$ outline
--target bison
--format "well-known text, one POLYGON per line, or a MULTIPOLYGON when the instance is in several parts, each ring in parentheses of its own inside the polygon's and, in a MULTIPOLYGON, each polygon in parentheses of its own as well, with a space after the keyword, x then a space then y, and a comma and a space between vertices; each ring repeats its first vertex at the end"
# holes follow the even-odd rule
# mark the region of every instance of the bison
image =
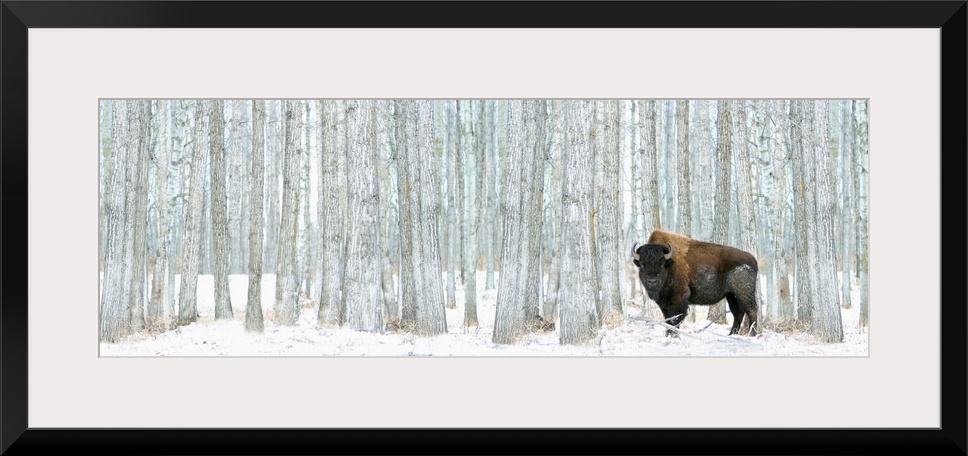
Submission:
MULTIPOLYGON (((664 316, 672 326, 678 327, 687 314, 689 304, 708 305, 716 304, 725 298, 734 319, 729 335, 738 333, 745 315, 748 320, 750 336, 756 335, 758 306, 755 298, 758 267, 756 259, 748 252, 728 246, 696 240, 680 234, 654 229, 645 245, 635 244, 632 249, 632 261, 639 269, 639 278, 649 297, 658 304, 664 316)), ((673 330, 668 330, 666 335, 675 336, 673 330)))

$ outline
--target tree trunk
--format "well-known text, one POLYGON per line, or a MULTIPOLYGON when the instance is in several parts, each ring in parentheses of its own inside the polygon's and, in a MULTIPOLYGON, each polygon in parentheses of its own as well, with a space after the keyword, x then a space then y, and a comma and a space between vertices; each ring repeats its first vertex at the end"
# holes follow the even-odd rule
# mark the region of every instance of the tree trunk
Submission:
POLYGON ((348 231, 346 248, 344 281, 345 303, 345 318, 341 323, 343 327, 360 331, 377 332, 383 330, 383 305, 380 261, 379 204, 379 193, 376 179, 374 115, 375 102, 371 100, 354 100, 346 102, 347 135, 348 231))
POLYGON ((852 291, 853 277, 851 265, 852 252, 854 248, 852 227, 857 223, 855 208, 853 202, 853 194, 851 185, 853 170, 852 164, 854 155, 853 148, 853 119, 850 101, 838 100, 835 105, 840 119, 840 138, 838 155, 840 198, 841 205, 839 218, 841 234, 840 239, 841 283, 841 291, 842 307, 846 309, 852 308, 852 291))
POLYGON ((505 192, 504 183, 507 149, 508 132, 508 102, 504 100, 497 100, 495 125, 496 135, 496 150, 493 158, 494 162, 495 203, 496 201, 493 234, 493 256, 495 264, 494 268, 495 274, 499 274, 502 267, 501 260, 504 230, 503 224, 504 220, 501 207, 505 192))
MULTIPOLYGON (((400 328, 400 307, 395 279, 395 275, 400 269, 400 256, 397 244, 400 230, 399 209, 398 199, 393 194, 399 190, 395 176, 401 163, 397 157, 398 151, 395 147, 393 138, 397 130, 397 120, 394 115, 396 102, 389 100, 381 100, 377 102, 378 148, 379 159, 376 163, 385 163, 378 166, 381 213, 380 223, 381 235, 381 254, 383 258, 381 275, 384 304, 384 318, 387 330, 395 330, 400 328)), ((425 139, 431 145, 428 153, 433 153, 433 136, 425 139)), ((436 216, 437 208, 433 208, 436 216)))
POLYGON ((114 125, 113 102, 102 100, 99 104, 99 119, 100 123, 99 134, 100 158, 99 167, 99 228, 98 247, 99 271, 104 272, 106 253, 108 226, 108 205, 110 188, 109 183, 114 168, 112 161, 113 150, 112 145, 116 138, 111 131, 114 125))
POLYGON ((837 276, 835 239, 834 235, 832 185, 830 178, 830 159, 828 135, 828 102, 824 100, 806 101, 813 104, 815 127, 813 133, 812 162, 815 170, 813 183, 815 202, 812 220, 810 245, 814 247, 811 268, 815 275, 814 290, 810 298, 814 300, 814 319, 810 326, 815 334, 825 343, 843 342, 844 335, 842 327, 841 308, 836 287, 837 276))
POLYGON ((837 297, 833 231, 828 134, 826 101, 796 100, 793 104, 796 117, 793 131, 797 151, 796 164, 799 171, 796 182, 797 196, 796 200, 798 243, 797 295, 798 309, 797 317, 810 333, 817 335, 823 342, 839 342, 843 340, 839 301, 837 297))
POLYGON ((318 325, 323 326, 338 325, 342 320, 342 291, 345 254, 345 216, 347 202, 346 183, 346 132, 345 101, 341 100, 323 100, 324 112, 322 118, 322 126, 325 136, 323 156, 324 170, 322 181, 325 208, 322 227, 324 240, 322 260, 322 291, 318 314, 318 325))
MULTIPOLYGON (((203 165, 206 175, 202 180, 202 211, 200 217, 199 263, 199 274, 204 275, 213 275, 212 260, 212 246, 211 205, 211 180, 207 176, 211 166, 210 159, 210 155, 206 149, 202 156, 203 165)), ((205 118, 205 122, 209 139, 211 142, 211 125, 206 111, 205 118)))
POLYGON ((531 156, 530 160, 526 160, 531 175, 522 173, 524 190, 522 195, 521 220, 525 223, 522 227, 522 253, 527 259, 526 268, 522 270, 524 285, 523 306, 526 329, 530 330, 546 328, 539 318, 542 282, 541 271, 541 229, 542 217, 541 208, 543 196, 542 189, 543 177, 547 155, 547 141, 546 137, 547 121, 547 102, 542 100, 529 100, 525 105, 525 120, 528 124, 525 146, 525 152, 531 156))
MULTIPOLYGON (((631 107, 632 145, 629 158, 630 180, 629 184, 631 196, 630 219, 631 226, 630 231, 632 243, 641 243, 646 239, 647 234, 643 225, 643 212, 644 208, 642 170, 644 163, 644 153, 641 138, 642 123, 640 119, 640 102, 634 100, 631 107)), ((631 300, 637 302, 641 301, 644 310, 646 299, 637 276, 637 269, 633 264, 628 267, 633 277, 632 282, 632 291, 630 295, 631 300)), ((625 260, 630 260, 627 255, 625 260)))
POLYGON ((129 125, 128 129, 130 153, 134 153, 135 158, 128 161, 128 177, 132 180, 128 196, 128 208, 126 212, 132 232, 131 291, 129 306, 132 330, 137 331, 145 327, 146 273, 147 257, 146 253, 147 207, 148 178, 147 174, 150 127, 150 103, 146 100, 131 100, 128 105, 129 125))
POLYGON ((638 101, 640 121, 643 126, 641 131, 642 137, 641 144, 644 148, 643 176, 642 180, 644 193, 642 197, 644 213, 644 226, 650 230, 660 229, 662 225, 660 215, 660 202, 658 182, 658 152, 656 142, 656 135, 657 129, 655 100, 638 101))
POLYGON ((102 280, 100 306, 100 342, 116 342, 131 332, 129 304, 130 294, 130 281, 126 280, 126 271, 131 263, 126 247, 129 232, 126 222, 126 195, 130 193, 123 165, 131 161, 128 156, 128 142, 122 138, 126 138, 127 110, 127 101, 113 101, 113 108, 111 163, 111 172, 107 186, 106 226, 104 271, 102 280))
POLYGON ((200 100, 195 102, 195 120, 194 127, 195 131, 192 148, 191 173, 188 195, 189 204, 185 218, 185 231, 184 260, 181 275, 181 288, 179 294, 179 308, 178 325, 182 326, 190 324, 197 320, 197 287, 199 263, 200 219, 202 215, 202 185, 204 169, 204 150, 206 137, 205 118, 206 102, 200 100))
POLYGON ((786 322, 792 321, 795 317, 795 310, 792 299, 792 287, 790 282, 789 255, 784 247, 786 243, 786 234, 793 231, 787 222, 789 212, 787 202, 789 198, 787 192, 789 188, 785 163, 792 163, 793 158, 791 150, 787 148, 788 136, 788 122, 789 102, 782 100, 774 100, 775 116, 774 144, 775 150, 773 164, 774 185, 777 191, 773 210, 774 256, 777 260, 775 264, 774 272, 777 284, 777 295, 773 297, 775 304, 775 316, 778 320, 786 322))
POLYGON ((316 124, 316 156, 315 160, 317 180, 317 218, 316 222, 317 226, 315 239, 317 254, 315 265, 316 271, 314 286, 315 293, 312 299, 316 304, 318 314, 322 299, 323 277, 325 268, 324 264, 334 261, 325 257, 325 215, 327 204, 325 190, 325 168, 327 147, 325 143, 326 134, 324 104, 323 100, 315 100, 315 108, 317 113, 316 124))
POLYGON ((168 291, 167 308, 168 326, 173 327, 177 326, 176 285, 176 272, 180 273, 183 269, 184 210, 187 200, 184 189, 186 162, 186 138, 189 132, 187 127, 189 102, 184 100, 172 103, 173 110, 171 118, 172 126, 172 163, 173 167, 172 177, 169 181, 169 194, 175 195, 170 201, 169 215, 171 230, 169 252, 170 258, 165 287, 168 291))
POLYGON ((460 210, 462 190, 460 183, 462 177, 456 162, 459 154, 456 120, 457 100, 445 100, 441 107, 442 113, 443 153, 446 164, 446 175, 447 215, 446 219, 447 229, 446 235, 447 239, 445 243, 447 247, 446 261, 447 277, 446 290, 447 294, 446 301, 447 308, 455 309, 457 305, 456 293, 457 273, 460 267, 460 254, 459 241, 462 225, 460 210))
POLYGON ((620 326, 623 320, 620 284, 621 280, 619 252, 624 250, 619 244, 620 206, 621 202, 619 165, 620 153, 618 138, 618 105, 614 100, 601 100, 596 102, 597 117, 598 121, 595 130, 594 153, 597 165, 595 181, 595 193, 593 197, 595 226, 594 251, 596 255, 598 278, 601 292, 599 304, 599 311, 601 322, 608 327, 620 326))
MULTIPOLYGON (((712 242, 723 244, 729 244, 728 235, 728 221, 730 199, 731 175, 730 171, 732 151, 732 118, 727 100, 718 100, 717 129, 717 139, 715 167, 715 190, 714 204, 715 212, 713 226, 712 242)), ((723 300, 708 308, 708 320, 725 325, 728 321, 725 315, 727 310, 723 300)))
POLYGON ((545 101, 533 100, 512 100, 508 102, 509 112, 508 130, 509 136, 504 191, 504 243, 502 247, 501 268, 496 307, 493 342, 501 344, 513 343, 529 329, 529 325, 537 321, 540 277, 540 264, 536 256, 539 247, 540 219, 540 185, 543 166, 539 162, 543 157, 545 118, 545 101))
POLYGON ((157 210, 157 218, 158 242, 155 257, 154 273, 152 277, 151 296, 148 307, 146 324, 149 329, 156 331, 165 328, 165 305, 168 299, 169 290, 166 286, 167 269, 169 268, 168 253, 168 228, 170 220, 168 213, 168 197, 167 190, 169 155, 167 128, 167 100, 158 100, 158 162, 155 186, 157 210))
POLYGON ((764 275, 766 285, 762 294, 764 298, 759 301, 760 310, 759 314, 761 323, 775 318, 775 303, 777 294, 775 253, 774 246, 776 242, 772 228, 775 217, 772 204, 778 194, 774 184, 773 165, 781 159, 774 152, 772 121, 770 114, 770 102, 765 100, 755 100, 753 127, 756 138, 756 152, 753 167, 757 172, 755 208, 757 212, 756 226, 758 249, 764 259, 758 271, 764 275))
POLYGON ((677 161, 675 142, 675 108, 673 100, 662 100, 657 102, 657 108, 662 111, 657 113, 656 121, 659 128, 656 138, 660 141, 659 150, 659 174, 658 174, 663 215, 667 227, 675 230, 678 224, 678 205, 675 200, 677 193, 676 165, 677 161))
POLYGON ((560 279, 560 259, 562 168, 561 164, 564 127, 564 118, 561 107, 562 100, 550 100, 548 104, 549 119, 547 136, 549 147, 544 191, 547 195, 546 206, 542 212, 546 214, 546 219, 543 223, 543 247, 540 257, 543 263, 547 265, 547 282, 541 315, 546 324, 552 324, 558 320, 558 295, 560 279))
MULTIPOLYGON (((451 272, 453 276, 455 289, 458 284, 464 289, 465 277, 461 274, 463 262, 463 252, 461 241, 465 227, 463 214, 464 200, 464 176, 461 170, 461 150, 460 146, 461 128, 459 117, 460 104, 458 100, 451 100, 444 105, 447 114, 444 128, 447 135, 447 145, 450 156, 449 169, 451 176, 449 184, 452 188, 451 193, 452 198, 449 212, 452 225, 449 245, 450 249, 449 260, 452 264, 451 272)), ((457 307, 456 291, 455 293, 454 309, 457 307)))
MULTIPOLYGON (((750 130, 747 126, 747 100, 734 100, 732 102, 737 119, 737 129, 736 146, 733 160, 736 173, 736 192, 738 203, 738 220, 740 248, 752 254, 760 266, 760 257, 757 247, 757 216, 754 210, 754 204, 753 200, 754 188, 751 170, 750 145, 753 141, 749 136, 750 130)), ((763 302, 762 287, 760 287, 758 274, 756 280, 755 300, 759 303, 763 302)), ((749 332, 748 321, 744 321, 741 331, 745 334, 749 332)), ((761 266, 760 271, 764 270, 761 266)))
POLYGON ((280 100, 267 103, 267 125, 266 130, 267 154, 267 177, 266 190, 267 194, 266 209, 266 233, 264 259, 263 264, 265 273, 276 273, 278 260, 278 248, 280 232, 279 228, 280 212, 280 167, 285 154, 284 147, 285 139, 282 130, 283 121, 281 112, 284 102, 280 100))
POLYGON ((496 249, 493 240, 494 236, 487 236, 495 230, 498 209, 497 190, 496 161, 497 153, 497 100, 485 100, 485 108, 484 131, 487 135, 485 142, 485 179, 486 205, 484 218, 487 228, 480 231, 485 235, 486 275, 485 289, 496 289, 495 276, 495 263, 496 249))
POLYGON ((396 105, 396 135, 401 176, 398 180, 398 195, 401 207, 400 227, 401 241, 402 326, 419 335, 433 335, 447 333, 446 314, 442 283, 438 231, 438 202, 436 196, 439 190, 435 175, 436 165, 432 132, 433 118, 433 102, 428 100, 397 100, 396 105))
POLYGON ((569 100, 562 103, 565 113, 565 141, 563 149, 562 219, 561 266, 561 276, 559 292, 560 344, 578 344, 586 342, 594 337, 601 324, 596 309, 598 290, 596 280, 592 267, 593 263, 590 232, 593 184, 592 124, 593 102, 586 100, 569 100))
POLYGON ((689 157, 690 153, 689 134, 689 100, 677 100, 676 105, 676 121, 678 160, 678 196, 676 204, 679 209, 678 226, 678 232, 687 236, 691 236, 692 229, 691 218, 691 199, 690 166, 689 157))
POLYGON ((228 224, 226 196, 224 138, 224 119, 223 104, 221 100, 214 100, 210 113, 211 132, 210 147, 210 170, 212 182, 212 201, 211 210, 213 241, 214 289, 215 293, 215 319, 233 319, 234 315, 230 299, 228 280, 228 224))
POLYGON ((475 300, 465 302, 464 327, 478 327, 477 295, 477 277, 478 271, 486 270, 489 256, 487 250, 490 245, 487 228, 487 208, 488 202, 486 181, 489 177, 487 173, 485 148, 487 129, 485 122, 485 100, 477 100, 472 103, 473 107, 473 123, 472 123, 474 158, 475 177, 474 182, 474 197, 470 204, 475 209, 472 223, 474 235, 473 240, 475 252, 471 264, 471 270, 474 280, 474 292, 470 294, 475 300))
MULTIPOLYGON (((676 231, 687 236, 692 236, 691 197, 690 147, 689 140, 689 100, 677 100, 675 116, 677 161, 678 165, 676 173, 678 193, 676 199, 677 217, 675 221, 676 231)), ((687 318, 688 322, 696 322, 696 312, 689 312, 687 318)))
POLYGON ((858 178, 857 197, 858 230, 858 251, 857 268, 859 277, 860 297, 860 309, 859 326, 864 327, 868 326, 869 298, 869 287, 868 266, 869 245, 868 164, 869 159, 868 148, 868 105, 866 100, 855 100, 853 108, 855 123, 854 143, 857 160, 857 169, 856 174, 858 178))
POLYGON ((251 163, 251 159, 248 155, 245 140, 251 137, 251 132, 246 131, 247 121, 247 104, 245 100, 232 100, 231 105, 232 113, 231 120, 229 166, 230 171, 227 190, 228 194, 229 236, 231 240, 230 266, 229 274, 246 274, 248 262, 249 227, 246 223, 248 210, 250 204, 248 190, 251 186, 249 171, 246 167, 246 163, 251 163))
POLYGON ((298 103, 287 99, 284 103, 283 120, 284 141, 283 168, 283 187, 281 205, 281 216, 277 250, 276 283, 273 321, 283 325, 295 325, 299 316, 298 294, 295 265, 298 204, 297 197, 298 173, 297 169, 299 158, 296 142, 296 116, 299 112, 298 103))
POLYGON ((696 198, 692 200, 693 208, 691 212, 693 221, 693 238, 708 240, 712 238, 711 233, 714 183, 712 178, 710 162, 715 158, 715 148, 712 141, 712 132, 713 128, 710 121, 710 110, 712 102, 708 100, 696 100, 692 102, 693 122, 693 133, 691 139, 694 145, 693 152, 690 163, 696 198))
POLYGON ((809 243, 811 212, 814 208, 810 193, 812 186, 812 169, 808 164, 808 156, 812 156, 809 134, 812 130, 808 112, 804 100, 792 100, 790 117, 791 129, 792 156, 794 184, 794 219, 796 250, 796 267, 795 272, 797 321, 806 324, 813 321, 813 311, 811 293, 813 287, 811 267, 812 260, 809 243))
MULTIPOLYGON (((416 142, 416 106, 412 106, 412 101, 396 100, 395 110, 397 154, 401 173, 397 188, 401 209, 400 223, 401 241, 401 314, 400 323, 403 330, 412 332, 416 329, 419 287, 417 281, 425 278, 417 272, 422 270, 419 264, 419 244, 415 238, 418 234, 415 227, 419 209, 420 183, 413 172, 413 168, 419 168, 419 164, 411 166, 411 159, 419 159, 416 142)), ((453 271, 447 271, 448 278, 452 277, 453 271)))
POLYGON ((521 210, 523 187, 523 176, 529 170, 525 168, 526 152, 524 101, 510 99, 507 103, 508 109, 508 138, 507 161, 504 168, 504 179, 502 205, 504 234, 501 249, 501 269, 497 291, 494 335, 492 339, 494 343, 505 344, 513 343, 526 332, 525 325, 525 312, 523 300, 525 283, 522 279, 522 273, 527 269, 521 256, 522 231, 521 210))
POLYGON ((477 183, 479 176, 476 167, 476 133, 474 126, 475 100, 459 100, 459 105, 457 123, 459 127, 457 162, 462 187, 461 191, 462 199, 458 206, 463 227, 460 241, 462 252, 461 276, 464 286, 464 327, 477 327, 477 236, 478 188, 477 183))
POLYGON ((302 272, 302 288, 306 299, 311 301, 313 291, 312 287, 316 261, 315 228, 311 215, 312 172, 313 162, 311 155, 311 104, 306 101, 302 101, 304 116, 302 127, 303 132, 302 165, 303 184, 301 193, 302 201, 301 208, 302 212, 301 217, 303 230, 302 241, 304 248, 300 253, 302 272))
POLYGON ((261 100, 252 100, 252 160, 250 177, 251 181, 250 195, 251 199, 250 211, 248 283, 246 312, 244 326, 247 331, 260 333, 264 332, 264 326, 261 302, 262 261, 263 253, 263 226, 264 158, 265 102, 261 100))

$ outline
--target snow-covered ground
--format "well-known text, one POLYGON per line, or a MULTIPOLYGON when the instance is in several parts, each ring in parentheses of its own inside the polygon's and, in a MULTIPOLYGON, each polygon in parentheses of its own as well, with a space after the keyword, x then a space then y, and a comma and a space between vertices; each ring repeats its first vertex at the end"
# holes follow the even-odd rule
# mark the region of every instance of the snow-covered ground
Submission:
MULTIPOLYGON (((663 327, 649 323, 655 319, 645 315, 637 305, 627 305, 625 324, 611 329, 601 329, 591 342, 576 346, 560 345, 558 331, 528 334, 514 345, 492 344, 496 299, 496 290, 480 290, 478 304, 479 327, 463 328, 463 308, 447 309, 448 333, 432 337, 393 333, 375 334, 335 328, 321 328, 316 325, 316 311, 310 302, 305 303, 300 319, 295 326, 283 326, 266 319, 264 334, 247 333, 243 327, 244 311, 248 282, 246 275, 229 275, 231 301, 236 315, 234 320, 214 321, 214 292, 212 276, 200 276, 198 287, 198 322, 162 333, 139 333, 131 335, 118 343, 100 343, 100 356, 380 356, 384 357, 411 356, 633 356, 868 356, 868 329, 857 327, 859 315, 858 308, 842 310, 845 339, 843 343, 825 344, 808 334, 796 332, 781 333, 765 330, 758 337, 728 336, 729 325, 713 324, 708 326, 704 307, 694 306, 689 311, 697 313, 697 322, 682 322, 683 337, 667 338, 663 327)), ((262 305, 264 312, 273 307, 275 275, 264 275, 262 286, 262 305)), ((484 272, 479 272, 479 284, 484 284, 484 272)), ((462 291, 458 285, 458 302, 462 301, 462 291)), ((859 301, 856 289, 854 303, 859 301)), ((656 305, 650 302, 645 307, 656 305)))

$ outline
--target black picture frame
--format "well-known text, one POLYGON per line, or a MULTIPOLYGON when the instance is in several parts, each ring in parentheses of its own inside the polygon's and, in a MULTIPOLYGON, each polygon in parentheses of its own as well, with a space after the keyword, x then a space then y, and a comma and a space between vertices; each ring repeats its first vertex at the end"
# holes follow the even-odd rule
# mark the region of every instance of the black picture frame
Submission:
MULTIPOLYGON (((303 454, 354 453, 379 454, 510 454, 966 454, 966 318, 964 292, 965 271, 966 145, 966 0, 952 1, 742 1, 616 2, 385 2, 223 1, 1 1, 2 46, 0 120, 2 131, 2 250, 2 286, 0 349, 0 451, 4 454, 303 454), (917 267, 916 249, 941 248, 942 270, 942 300, 941 427, 937 429, 328 429, 39 429, 27 427, 27 222, 27 32, 28 28, 129 27, 392 27, 639 27, 868 28, 938 28, 941 32, 941 160, 942 246, 925 246, 911 239, 909 256, 899 249, 894 267, 917 267)), ((931 305, 911 296, 911 319, 917 319, 917 305, 931 305)))

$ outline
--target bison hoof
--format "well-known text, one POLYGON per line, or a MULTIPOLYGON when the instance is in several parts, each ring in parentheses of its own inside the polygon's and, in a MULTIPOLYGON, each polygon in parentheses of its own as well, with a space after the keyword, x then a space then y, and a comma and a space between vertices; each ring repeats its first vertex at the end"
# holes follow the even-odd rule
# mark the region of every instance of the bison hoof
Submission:
POLYGON ((667 330, 666 333, 666 337, 678 338, 679 336, 680 335, 676 332, 672 330, 667 330))

